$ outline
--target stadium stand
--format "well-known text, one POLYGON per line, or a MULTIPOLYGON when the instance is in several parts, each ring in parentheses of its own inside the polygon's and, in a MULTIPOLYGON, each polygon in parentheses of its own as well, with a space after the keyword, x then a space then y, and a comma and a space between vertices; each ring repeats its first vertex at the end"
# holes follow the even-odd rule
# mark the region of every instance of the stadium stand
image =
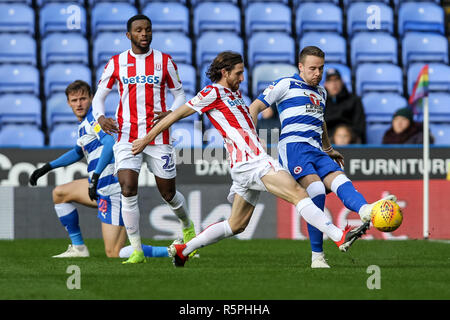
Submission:
POLYGON ((275 64, 269 63, 271 64, 260 64, 253 69, 252 74, 253 81, 252 86, 253 98, 255 99, 269 84, 278 79, 283 77, 290 76, 298 72, 297 68, 290 64, 275 64))
POLYGON ((37 68, 33 66, 29 65, 19 64, 6 64, 4 65, 0 65, 0 75, 2 75, 0 78, 0 94, 11 93, 32 93, 39 97, 39 86, 40 82, 39 77, 39 72, 37 68))
POLYGON ((343 16, 342 9, 333 3, 313 3, 311 2, 300 5, 296 11, 296 30, 297 34, 302 34, 305 32, 318 31, 342 33, 343 29, 343 16))
POLYGON ((176 63, 183 63, 192 64, 192 43, 190 38, 185 35, 181 33, 169 32, 161 32, 153 34, 152 47, 165 53, 170 54, 176 63))
POLYGON ((40 10, 39 14, 40 32, 42 38, 49 33, 54 32, 74 32, 78 33, 80 32, 85 36, 87 31, 86 27, 87 23, 86 16, 86 11, 83 6, 78 5, 75 3, 46 3, 40 10))
POLYGON ((20 3, 0 3, 0 32, 20 32, 27 33, 33 35, 35 34, 35 15, 33 9, 28 5, 20 3))
POLYGON ((414 32, 409 32, 403 37, 402 44, 402 58, 403 66, 407 66, 415 62, 440 62, 448 64, 448 40, 442 35, 434 33, 414 32))
POLYGON ((7 94, 0 96, 0 127, 9 124, 30 124, 39 127, 41 126, 41 102, 35 95, 27 94, 7 94))
POLYGON ((31 36, 27 34, 6 33, 4 34, 0 34, 0 42, 2 45, 0 48, 0 64, 9 63, 13 64, 18 63, 30 64, 36 66, 37 62, 36 57, 36 43, 35 39, 31 36))
POLYGON ((254 32, 267 31, 285 32, 291 34, 292 30, 291 23, 291 18, 292 14, 290 8, 285 4, 273 2, 257 2, 253 3, 249 3, 245 10, 245 30, 248 37, 254 32))
POLYGON ((205 2, 197 5, 194 9, 193 25, 194 29, 194 34, 196 37, 203 33, 208 31, 229 32, 234 32, 237 34, 241 34, 241 17, 239 8, 235 5, 231 3, 221 3, 205 2))
POLYGON ((152 22, 152 31, 156 33, 157 32, 182 32, 189 35, 189 11, 187 7, 181 3, 171 2, 151 2, 147 3, 142 11, 142 13, 150 18, 152 22))
MULTIPOLYGON (((346 87, 349 92, 353 92, 352 83, 352 76, 350 68, 346 65, 333 63, 327 63, 324 65, 324 69, 323 74, 325 75, 328 69, 333 68, 337 69, 339 72, 344 83, 345 83, 346 87)), ((323 86, 325 81, 325 77, 323 77, 321 82, 319 84, 323 86)))
POLYGON ((50 141, 49 145, 53 147, 73 147, 76 145, 78 125, 76 124, 59 124, 54 127, 50 134, 50 141))
POLYGON ((13 124, 2 127, 0 131, 0 146, 5 147, 44 147, 44 133, 35 126, 31 125, 11 125, 13 124))
POLYGON ((95 68, 101 67, 103 68, 112 56, 120 53, 129 49, 130 47, 130 41, 126 37, 124 33, 116 33, 106 32, 98 35, 93 42, 93 51, 92 55, 93 59, 93 64, 95 68))
POLYGON ((244 54, 244 48, 243 39, 237 35, 233 33, 228 32, 224 33, 210 32, 205 32, 197 39, 196 60, 197 69, 204 65, 203 64, 211 62, 215 57, 219 53, 226 50, 229 50, 244 54))
POLYGON ((67 86, 72 82, 76 80, 81 80, 85 81, 89 84, 91 84, 91 72, 89 68, 84 65, 80 64, 57 64, 53 64, 45 69, 45 93, 46 97, 50 97, 53 93, 60 92, 64 92, 67 86))
POLYGON ((444 9, 437 4, 432 2, 407 2, 405 3, 401 3, 398 13, 398 35, 403 36, 406 32, 413 31, 422 31, 435 32, 443 34, 445 33, 444 28, 444 9))
POLYGON ((396 110, 407 106, 408 104, 404 97, 396 93, 385 93, 381 94, 377 93, 369 93, 363 96, 362 101, 366 117, 366 123, 382 122, 389 123, 392 119, 392 117, 396 110))
POLYGON ((129 18, 138 13, 136 7, 128 3, 123 2, 113 2, 111 3, 97 3, 93 8, 91 14, 91 31, 93 35, 95 35, 101 32, 126 32, 126 24, 129 18))
POLYGON ((450 145, 450 124, 446 123, 431 123, 430 125, 430 129, 433 136, 435 140, 434 143, 436 145, 450 145))
POLYGON ((384 63, 365 63, 356 67, 356 94, 360 96, 372 91, 383 92, 396 92, 403 95, 403 82, 402 71, 400 67, 396 65, 384 63))
POLYGON ((347 34, 351 37, 357 32, 365 31, 386 32, 393 34, 394 30, 394 14, 392 8, 387 4, 380 2, 352 2, 347 11, 347 20, 346 22, 347 34), (376 14, 379 15, 380 20, 378 21, 372 17, 376 14))
POLYGON ((328 63, 336 63, 347 64, 347 47, 345 39, 337 33, 317 32, 310 32, 303 35, 300 40, 300 47, 302 48, 306 46, 317 46, 321 48, 325 53, 325 61, 328 63))
MULTIPOLYGON (((450 92, 450 66, 445 64, 433 63, 429 63, 429 91, 433 91, 450 92)), ((418 75, 420 71, 425 64, 423 63, 416 63, 411 65, 408 69, 407 74, 407 81, 408 95, 411 94, 418 75)))
POLYGON ((48 99, 46 104, 47 106, 46 119, 49 132, 57 125, 64 123, 76 124, 78 122, 71 109, 67 103, 67 99, 65 93, 60 92, 54 94, 48 99))
POLYGON ((351 41, 351 64, 353 68, 362 63, 373 62, 384 62, 396 64, 398 63, 398 55, 397 46, 398 48, 397 40, 392 36, 386 33, 362 32, 355 34, 351 41))
POLYGON ((381 144, 385 132, 390 128, 391 124, 391 122, 387 123, 367 123, 366 135, 367 137, 367 144, 381 144))
POLYGON ((84 36, 78 34, 64 33, 54 33, 45 37, 42 42, 41 55, 41 62, 44 67, 53 63, 81 63, 87 66, 89 65, 88 42, 84 36))
POLYGON ((252 69, 254 65, 261 63, 266 63, 270 62, 277 63, 289 63, 295 65, 296 54, 295 53, 295 44, 293 38, 283 33, 276 32, 276 33, 259 32, 253 34, 248 41, 248 64, 250 69, 252 69))

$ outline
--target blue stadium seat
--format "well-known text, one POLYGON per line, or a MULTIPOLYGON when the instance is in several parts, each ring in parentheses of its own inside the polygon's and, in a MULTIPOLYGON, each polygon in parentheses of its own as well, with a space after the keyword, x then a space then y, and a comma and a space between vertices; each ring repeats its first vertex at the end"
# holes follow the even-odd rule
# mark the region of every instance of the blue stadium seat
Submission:
POLYGON ((430 131, 434 138, 434 145, 450 145, 450 123, 430 123, 430 131))
POLYGON ((0 74, 2 75, 0 78, 0 94, 9 93, 31 93, 39 96, 39 86, 40 82, 39 77, 39 72, 37 68, 33 66, 29 65, 15 64, 8 64, 4 65, 0 65, 0 74))
POLYGON ((86 12, 82 5, 81 7, 75 3, 50 3, 43 6, 40 10, 40 33, 42 37, 51 32, 74 32, 86 34, 86 12))
MULTIPOLYGON (((190 0, 190 2, 193 8, 199 4, 206 2, 212 2, 211 0, 190 0)), ((238 5, 238 0, 217 0, 213 2, 217 2, 230 2, 236 5, 238 5)), ((181 1, 182 3, 186 3, 187 0, 175 0, 177 1, 181 1)), ((153 1, 151 0, 143 0, 146 1, 153 1)), ((244 1, 246 0, 241 0, 244 1)))
POLYGON ((297 8, 296 15, 296 26, 297 34, 299 35, 305 32, 318 31, 334 32, 342 34, 343 28, 343 14, 340 7, 331 3, 304 3, 297 8))
POLYGON ((153 36, 151 47, 171 55, 176 64, 183 63, 192 64, 192 43, 190 38, 184 34, 180 33, 170 32, 160 32, 158 33, 154 33, 153 36))
POLYGON ((303 35, 300 40, 300 50, 307 46, 317 46, 325 52, 325 61, 328 63, 336 63, 347 64, 346 43, 345 39, 337 33, 328 33, 308 32, 303 35))
MULTIPOLYGON (((295 9, 299 7, 298 6, 303 4, 306 3, 312 2, 319 3, 332 3, 339 6, 340 5, 339 0, 314 0, 316 1, 308 0, 292 0, 293 4, 293 6, 295 9)), ((286 0, 284 0, 285 3, 289 2, 286 0)))
POLYGON ((181 64, 177 64, 178 69, 178 73, 183 86, 183 88, 186 94, 190 94, 195 95, 197 92, 196 70, 193 66, 188 64, 180 63, 181 64))
POLYGON ((85 81, 91 86, 91 71, 87 66, 79 64, 53 64, 46 68, 44 75, 44 85, 45 93, 46 97, 50 97, 53 93, 60 92, 64 92, 67 86, 72 82, 76 80, 81 80, 85 81))
POLYGON ((387 123, 367 123, 366 130, 367 144, 382 144, 382 141, 385 133, 391 126, 391 122, 387 123))
POLYGON ((46 67, 48 65, 54 63, 82 63, 86 65, 89 65, 88 44, 87 40, 83 35, 72 33, 54 33, 46 36, 42 42, 41 53, 41 58, 42 66, 46 67))
POLYGON ((41 7, 49 3, 64 3, 73 4, 75 3, 81 6, 84 6, 84 0, 36 0, 36 3, 38 7, 41 7))
POLYGON ((251 69, 255 64, 271 62, 278 63, 290 63, 295 64, 295 44, 293 38, 286 34, 277 32, 275 33, 260 32, 252 34, 248 42, 248 64, 251 69))
POLYGON ((130 49, 130 40, 126 37, 125 33, 114 33, 106 32, 104 33, 100 33, 93 41, 93 52, 92 54, 94 67, 97 68, 101 66, 105 67, 107 62, 115 55, 123 52, 130 49))
POLYGON ((189 35, 189 11, 187 7, 181 3, 173 2, 151 2, 146 5, 143 10, 143 14, 147 16, 151 19, 152 23, 152 32, 182 32, 189 35))
POLYGON ((343 81, 346 86, 346 87, 349 92, 353 92, 352 83, 352 76, 350 68, 346 65, 334 63, 326 63, 324 66, 323 76, 321 81, 320 83, 323 87, 325 80, 325 76, 328 69, 333 68, 338 70, 341 75, 343 81))
POLYGON ((430 2, 412 2, 408 3, 401 3, 398 14, 398 32, 400 36, 409 31, 419 31, 434 32, 442 34, 445 34, 444 19, 444 10, 440 5, 430 2))
POLYGON ((290 34, 292 30, 291 23, 291 9, 287 5, 273 2, 264 2, 260 3, 250 3, 245 10, 245 29, 248 38, 253 32, 266 31, 271 31, 284 32, 290 34))
POLYGON ((264 64, 260 64, 254 67, 252 72, 252 76, 253 80, 252 85, 253 98, 255 99, 264 89, 274 81, 280 78, 289 76, 293 76, 294 74, 299 72, 297 68, 291 64, 284 64, 266 63, 264 64))
POLYGON ((228 33, 206 32, 197 39, 196 60, 197 68, 202 67, 204 63, 211 63, 218 53, 226 50, 230 50, 239 53, 243 56, 244 50, 243 39, 237 35, 233 33, 228 33))
MULTIPOLYGON (((205 147, 208 148, 223 148, 224 146, 224 141, 222 136, 219 131, 215 128, 210 126, 209 128, 205 130, 204 134, 205 138, 205 147)), ((209 122, 209 119, 205 121, 209 122)))
POLYGON ((127 22, 130 18, 138 13, 136 7, 128 3, 124 2, 113 2, 109 3, 104 2, 95 4, 91 12, 91 31, 94 36, 101 32, 127 32, 127 22))
POLYGON ((46 102, 46 118, 47 126, 50 130, 56 125, 64 123, 76 124, 78 121, 69 105, 68 106, 67 99, 65 93, 60 92, 52 95, 46 102))
POLYGON ((49 145, 53 147, 68 147, 66 148, 74 147, 76 144, 78 133, 78 124, 59 124, 54 127, 50 133, 49 145))
POLYGON ((370 91, 385 92, 395 92, 403 95, 403 85, 402 70, 396 65, 384 63, 365 63, 357 66, 356 73, 356 95, 362 96, 370 91))
POLYGON ((347 32, 350 37, 356 32, 366 31, 387 32, 391 34, 394 32, 394 14, 392 8, 387 4, 380 2, 360 2, 356 3, 352 3, 347 11, 347 32), (375 17, 379 15, 380 20, 379 21, 375 19, 375 17))
POLYGON ((15 123, 32 124, 41 127, 41 102, 35 95, 25 94, 6 94, 0 96, 0 122, 1 126, 10 123, 15 123))
POLYGON ((428 97, 429 105, 429 120, 432 122, 446 122, 450 123, 450 93, 446 92, 431 92, 428 97))
POLYGON ((44 147, 44 135, 42 131, 37 127, 33 125, 11 125, 13 124, 2 127, 0 131, 0 147, 44 147))
POLYGON ((29 6, 25 4, 5 3, 0 3, 0 32, 20 32, 29 34, 34 35, 35 29, 35 17, 34 10, 29 6))
POLYGON ((199 123, 195 124, 193 122, 189 122, 185 121, 186 122, 180 122, 174 123, 171 127, 171 137, 175 140, 172 145, 176 148, 201 148, 203 143, 202 142, 202 130, 198 127, 199 123))
MULTIPOLYGON (((450 66, 444 64, 436 63, 429 63, 429 91, 433 91, 450 92, 450 66)), ((423 63, 414 63, 409 67, 407 72, 408 90, 408 94, 411 94, 418 75, 420 71, 425 64, 423 63)))
MULTIPOLYGON (((350 6, 355 3, 362 2, 371 2, 371 0, 343 0, 343 4, 346 9, 350 6)), ((387 5, 390 5, 390 0, 380 0, 376 1, 379 3, 383 3, 387 5)), ((375 2, 375 0, 372 1, 375 2)))
POLYGON ((373 93, 368 93, 362 97, 362 102, 364 109, 367 123, 378 122, 390 122, 395 111, 408 105, 407 100, 402 96, 396 93, 388 93, 380 94, 375 92, 373 93))
POLYGON ((24 4, 31 6, 32 6, 33 2, 33 0, 0 0, 1 5, 2 4, 5 3, 24 4))
POLYGON ((241 17, 239 8, 235 5, 230 3, 225 3, 219 2, 215 3, 211 2, 205 2, 197 5, 194 9, 193 25, 194 29, 194 35, 198 36, 204 32, 209 31, 234 32, 237 34, 241 34, 241 17))
MULTIPOLYGON (((125 2, 130 4, 136 6, 136 0, 88 0, 88 2, 91 8, 95 6, 97 3, 104 2, 108 3, 121 2, 121 3, 125 2)), ((140 2, 142 7, 149 1, 153 1, 154 0, 149 0, 145 1, 141 0, 140 2)), ((58 0, 51 0, 54 1, 60 1, 58 0)), ((79 0, 79 1, 83 1, 84 2, 83 0, 79 0)))
POLYGON ((27 34, 11 34, 0 34, 0 42, 2 45, 0 48, 0 64, 9 63, 22 63, 36 65, 36 42, 33 37, 27 34))
POLYGON ((407 32, 402 41, 402 58, 403 66, 406 67, 410 64, 416 62, 437 62, 448 63, 448 39, 442 35, 434 33, 412 32, 407 32))
POLYGON ((396 38, 387 33, 362 32, 355 34, 351 42, 351 64, 353 68, 359 64, 369 62, 386 62, 396 64, 398 63, 398 53, 397 48, 398 46, 396 38))
MULTIPOLYGON (((211 80, 206 76, 206 72, 207 72, 209 68, 209 64, 205 64, 201 69, 200 74, 200 89, 201 89, 210 84, 211 84, 211 80)), ((247 95, 249 91, 248 80, 248 72, 246 67, 244 67, 244 80, 240 85, 240 90, 243 94, 247 95)))

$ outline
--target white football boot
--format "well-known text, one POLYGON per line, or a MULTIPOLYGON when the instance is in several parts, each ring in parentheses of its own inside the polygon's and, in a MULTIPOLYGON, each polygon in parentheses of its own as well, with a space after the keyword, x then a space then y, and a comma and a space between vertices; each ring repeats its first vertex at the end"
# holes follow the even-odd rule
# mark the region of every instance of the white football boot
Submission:
POLYGON ((311 264, 311 268, 330 268, 330 267, 327 262, 324 256, 324 255, 317 257, 313 260, 311 264))
POLYGON ((360 210, 359 215, 360 215, 360 219, 364 222, 367 222, 371 220, 371 213, 374 206, 377 202, 384 200, 389 200, 395 202, 397 201, 397 197, 394 195, 389 195, 381 199, 370 204, 363 205, 360 210))
POLYGON ((69 244, 68 249, 64 252, 58 255, 53 256, 53 258, 64 258, 83 257, 89 257, 89 253, 88 248, 84 245, 80 245, 74 246, 71 244, 69 244))

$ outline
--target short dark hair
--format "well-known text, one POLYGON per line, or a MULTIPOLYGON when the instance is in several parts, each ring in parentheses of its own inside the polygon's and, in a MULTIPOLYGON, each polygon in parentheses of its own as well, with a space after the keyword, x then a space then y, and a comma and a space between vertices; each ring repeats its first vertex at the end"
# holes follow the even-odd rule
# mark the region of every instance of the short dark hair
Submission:
POLYGON ((221 69, 225 68, 225 70, 230 71, 234 68, 234 66, 240 63, 244 63, 241 54, 231 51, 224 51, 219 53, 213 61, 209 67, 208 71, 206 73, 207 77, 213 82, 218 82, 222 77, 221 69))
POLYGON ((88 96, 92 96, 92 91, 90 85, 86 82, 82 80, 75 80, 75 81, 69 84, 66 88, 65 93, 68 100, 70 94, 81 91, 84 92, 86 92, 90 95, 88 96))
POLYGON ((303 64, 306 57, 307 56, 314 56, 322 58, 325 58, 325 54, 319 47, 313 46, 308 46, 304 48, 303 48, 300 53, 299 56, 299 62, 303 64))
POLYGON ((145 15, 142 14, 138 14, 130 18, 127 22, 127 31, 130 32, 131 30, 132 23, 137 20, 145 20, 149 21, 150 25, 151 26, 152 26, 152 22, 151 22, 150 18, 145 15))

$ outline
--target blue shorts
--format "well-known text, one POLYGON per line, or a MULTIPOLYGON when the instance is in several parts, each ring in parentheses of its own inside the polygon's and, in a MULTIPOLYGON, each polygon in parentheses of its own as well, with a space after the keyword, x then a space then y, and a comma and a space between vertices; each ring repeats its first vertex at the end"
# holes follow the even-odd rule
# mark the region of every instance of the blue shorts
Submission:
POLYGON ((324 152, 308 143, 298 142, 288 143, 279 147, 279 161, 282 166, 287 169, 296 180, 304 176, 312 174, 316 174, 322 179, 331 172, 339 171, 343 171, 339 164, 332 159, 324 152))
POLYGON ((97 216, 103 223, 120 226, 124 226, 121 213, 121 197, 120 193, 108 196, 104 196, 100 195, 97 201, 98 207, 98 214, 97 216))

